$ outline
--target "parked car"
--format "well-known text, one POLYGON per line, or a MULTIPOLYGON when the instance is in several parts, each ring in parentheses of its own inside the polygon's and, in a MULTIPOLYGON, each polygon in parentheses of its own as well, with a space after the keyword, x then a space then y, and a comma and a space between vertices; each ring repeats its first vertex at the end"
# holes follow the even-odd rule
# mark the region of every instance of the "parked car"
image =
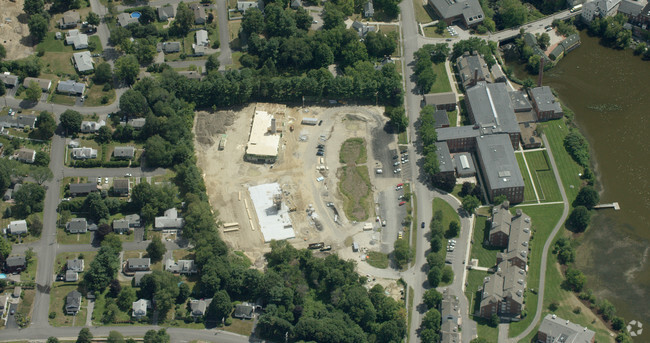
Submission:
POLYGON ((108 177, 105 177, 104 179, 104 183, 107 184, 109 183, 109 181, 108 177))
POLYGON ((402 164, 405 164, 409 162, 409 161, 410 160, 406 159, 402 161, 402 164))
POLYGON ((395 162, 394 162, 393 166, 397 166, 401 164, 399 163, 401 162, 397 161, 395 162))
POLYGON ((382 226, 385 227, 387 224, 386 220, 383 220, 382 222, 382 226))
POLYGON ((421 224, 421 228, 425 228, 425 222, 422 222, 421 224))
POLYGON ((324 152, 323 151, 319 151, 315 154, 318 156, 324 156, 324 152))
POLYGON ((325 246, 321 248, 320 249, 321 252, 328 251, 332 250, 332 249, 331 245, 326 245, 328 246, 325 246))
POLYGON ((317 182, 320 182, 324 180, 324 177, 320 176, 322 177, 318 177, 317 180, 316 178, 317 182))
POLYGON ((399 204, 399 206, 401 206, 405 204, 406 202, 405 201, 401 201, 399 204))

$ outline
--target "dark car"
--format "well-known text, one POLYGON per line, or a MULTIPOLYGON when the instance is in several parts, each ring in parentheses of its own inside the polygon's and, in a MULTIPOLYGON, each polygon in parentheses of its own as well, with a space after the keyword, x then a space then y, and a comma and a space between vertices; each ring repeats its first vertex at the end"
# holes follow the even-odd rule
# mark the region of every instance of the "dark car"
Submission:
POLYGON ((16 314, 15 313, 15 309, 11 308, 13 309, 11 309, 9 314, 12 315, 16 314))
POLYGON ((319 144, 318 143, 317 148, 320 149, 324 148, 324 145, 323 144, 319 144))
POLYGON ((318 156, 324 156, 324 152, 323 151, 319 151, 315 154, 318 156))
POLYGON ((422 222, 421 224, 421 228, 425 228, 425 222, 422 222))
POLYGON ((320 120, 318 124, 318 126, 321 126, 323 122, 323 120, 320 120))
POLYGON ((394 160, 395 158, 395 160, 399 158, 399 156, 398 155, 394 155, 393 158, 394 160))

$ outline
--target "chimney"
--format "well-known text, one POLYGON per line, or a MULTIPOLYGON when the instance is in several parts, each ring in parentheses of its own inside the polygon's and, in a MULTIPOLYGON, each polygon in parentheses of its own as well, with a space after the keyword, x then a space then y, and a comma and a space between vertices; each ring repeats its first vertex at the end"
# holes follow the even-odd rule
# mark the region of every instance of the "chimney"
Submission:
POLYGON ((478 69, 475 69, 474 74, 474 84, 477 84, 478 80, 478 69))
POLYGON ((271 134, 275 134, 276 132, 276 120, 277 119, 273 118, 271 120, 271 134))
POLYGON ((540 60, 538 75, 538 87, 541 87, 542 85, 543 74, 544 68, 545 58, 541 57, 540 60))

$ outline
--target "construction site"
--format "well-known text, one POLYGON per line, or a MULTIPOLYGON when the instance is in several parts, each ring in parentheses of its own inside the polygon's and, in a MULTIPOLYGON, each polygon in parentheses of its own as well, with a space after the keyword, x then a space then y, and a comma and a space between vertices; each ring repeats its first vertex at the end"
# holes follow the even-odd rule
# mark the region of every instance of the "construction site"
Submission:
POLYGON ((210 203, 223 224, 220 228, 223 238, 233 249, 242 251, 259 267, 264 266, 263 253, 270 251, 269 241, 274 240, 287 240, 298 248, 307 248, 310 243, 323 242, 329 248, 315 254, 339 253, 344 258, 362 259, 367 246, 373 244, 380 245, 381 234, 371 229, 382 224, 375 221, 377 190, 393 189, 396 181, 401 180, 400 175, 378 175, 372 172, 369 176, 372 186, 370 191, 371 207, 367 222, 352 222, 345 216, 343 207, 344 197, 339 191, 339 176, 343 167, 339 159, 339 151, 344 141, 356 137, 370 137, 384 141, 367 141, 367 165, 373 167, 384 163, 372 157, 388 155, 390 149, 397 150, 395 135, 384 133, 386 120, 381 107, 289 107, 278 104, 257 103, 249 105, 237 111, 196 112, 195 134, 198 165, 202 170, 210 203), (364 247, 352 252, 352 243, 359 241, 364 247), (375 147, 387 150, 378 152, 375 147))

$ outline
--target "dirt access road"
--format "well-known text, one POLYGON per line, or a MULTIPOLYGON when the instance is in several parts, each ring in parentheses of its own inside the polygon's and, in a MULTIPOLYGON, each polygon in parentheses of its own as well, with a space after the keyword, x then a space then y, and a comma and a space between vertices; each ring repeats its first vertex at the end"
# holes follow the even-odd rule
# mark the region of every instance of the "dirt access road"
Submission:
MULTIPOLYGON (((366 139, 371 182, 373 186, 373 200, 376 204, 376 191, 392 188, 396 182, 400 182, 399 175, 375 175, 372 168, 377 162, 376 156, 391 159, 391 153, 397 149, 395 136, 387 133, 381 134, 386 121, 381 107, 323 107, 295 108, 282 105, 260 103, 247 106, 236 111, 197 112, 195 130, 198 165, 202 170, 210 202, 222 222, 239 222, 239 231, 222 232, 223 239, 234 249, 242 251, 259 266, 263 266, 263 254, 269 250, 269 245, 265 244, 261 231, 250 228, 246 208, 247 204, 254 220, 254 227, 258 225, 248 190, 249 186, 275 182, 281 185, 288 206, 297 208, 290 215, 296 238, 289 241, 298 248, 303 248, 312 242, 325 242, 345 258, 359 259, 359 253, 352 254, 349 245, 352 239, 368 242, 372 240, 372 232, 362 232, 363 223, 348 222, 343 213, 343 199, 338 190, 337 170, 342 166, 339 160, 339 150, 345 140, 352 137, 361 137, 366 139), (278 160, 273 165, 244 162, 245 147, 249 137, 251 122, 256 108, 274 114, 282 129, 278 160), (300 124, 303 117, 312 117, 323 121, 322 125, 308 126, 300 124), (306 214, 309 208, 313 209, 322 225, 322 230, 317 229, 312 218, 306 214), (339 212, 338 224, 334 222, 334 213, 326 204, 331 201, 339 212), (219 150, 219 141, 222 134, 227 134, 227 142, 223 150, 219 150), (325 154, 322 158, 316 155, 318 143, 325 145, 325 154), (319 176, 325 177, 321 183, 316 180, 319 176), (381 144, 375 144, 376 139, 382 140, 381 144), (288 129, 293 125, 294 131, 288 129)), ((370 221, 374 222, 374 209, 371 209, 370 221)))

